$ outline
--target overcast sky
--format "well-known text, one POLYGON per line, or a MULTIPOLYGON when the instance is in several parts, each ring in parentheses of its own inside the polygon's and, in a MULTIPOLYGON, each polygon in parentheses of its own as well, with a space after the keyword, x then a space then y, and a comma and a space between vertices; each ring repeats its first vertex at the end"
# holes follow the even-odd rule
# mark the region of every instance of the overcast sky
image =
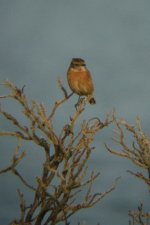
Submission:
MULTIPOLYGON (((26 86, 25 90, 30 99, 38 100, 44 103, 47 107, 58 99, 61 95, 57 85, 57 79, 60 77, 69 92, 70 91, 66 80, 66 73, 72 57, 82 57, 86 62, 88 67, 92 74, 95 90, 95 98, 97 102, 96 106, 87 106, 87 111, 84 113, 86 118, 97 116, 102 118, 115 107, 118 113, 119 117, 124 117, 134 124, 134 119, 137 115, 141 116, 143 126, 150 135, 149 121, 150 103, 150 19, 150 0, 60 0, 62 1, 54 0, 0 0, 0 82, 6 79, 8 79, 20 87, 26 86)), ((135 201, 140 192, 140 185, 136 197, 134 190, 122 200, 121 187, 119 190, 119 197, 117 200, 117 190, 113 200, 116 206, 111 205, 111 200, 99 206, 88 214, 84 213, 76 217, 76 222, 79 219, 86 221, 94 221, 93 225, 99 223, 104 224, 111 224, 117 225, 121 219, 121 224, 124 225, 128 223, 127 214, 129 208, 136 207, 137 201, 135 201), (108 218, 108 213, 111 214, 112 219, 108 218), (121 209, 118 216, 118 209, 121 209), (133 199, 129 202, 132 195, 133 199), (99 214, 101 210, 103 215, 99 214), (121 204, 120 201, 126 202, 121 204)), ((4 207, 2 215, 0 211, 0 220, 1 224, 7 224, 9 219, 14 217, 17 210, 14 201, 16 200, 10 195, 8 199, 9 185, 7 174, 4 178, 6 187, 0 187, 3 192, 3 201, 0 202, 4 207), (8 211, 13 208, 8 219, 8 212, 4 209, 8 207, 8 211)), ((65 119, 62 115, 65 115, 67 119, 71 114, 78 96, 73 96, 65 106, 61 108, 58 114, 56 126, 59 129, 65 119)), ((106 174, 110 174, 108 167, 115 178, 113 171, 118 171, 120 164, 116 168, 114 165, 114 157, 107 167, 103 161, 104 167, 99 169, 99 162, 96 161, 98 169, 106 171, 106 174)), ((3 139, 3 146, 6 155, 7 145, 3 139)), ((125 175, 127 177, 122 182, 122 189, 124 182, 128 182, 129 176, 125 175)), ((143 195, 140 199, 146 199, 145 191, 143 191, 143 195)), ((134 187, 130 186, 131 190, 137 186, 137 182, 134 187)), ((124 164, 124 171, 128 169, 124 164)), ((16 183, 14 183, 14 191, 16 187, 16 183)), ((4 121, 1 122, 5 128, 4 121)))

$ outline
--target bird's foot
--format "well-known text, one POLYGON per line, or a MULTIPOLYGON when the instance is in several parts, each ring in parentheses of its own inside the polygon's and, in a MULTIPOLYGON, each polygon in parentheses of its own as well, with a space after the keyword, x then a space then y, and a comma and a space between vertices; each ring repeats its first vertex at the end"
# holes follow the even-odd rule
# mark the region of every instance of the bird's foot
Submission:
POLYGON ((76 110, 77 110, 78 112, 81 107, 81 105, 82 107, 85 101, 85 97, 80 97, 79 95, 78 101, 75 105, 76 110))

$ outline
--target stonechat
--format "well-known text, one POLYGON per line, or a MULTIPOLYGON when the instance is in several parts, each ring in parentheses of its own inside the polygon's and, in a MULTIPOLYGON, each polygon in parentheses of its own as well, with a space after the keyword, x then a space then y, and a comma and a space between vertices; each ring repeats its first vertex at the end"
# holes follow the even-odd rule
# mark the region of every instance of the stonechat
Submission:
POLYGON ((67 74, 68 83, 70 87, 73 92, 80 96, 87 96, 88 99, 90 104, 95 104, 96 102, 93 96, 94 88, 91 75, 88 69, 87 68, 84 60, 80 58, 73 58, 70 64, 67 74))

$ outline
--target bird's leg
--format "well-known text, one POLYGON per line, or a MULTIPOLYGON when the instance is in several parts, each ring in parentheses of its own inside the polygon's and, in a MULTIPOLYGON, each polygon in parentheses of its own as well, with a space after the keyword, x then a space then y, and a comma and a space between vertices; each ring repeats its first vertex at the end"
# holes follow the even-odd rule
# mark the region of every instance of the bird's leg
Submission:
POLYGON ((85 98, 80 96, 79 95, 77 103, 75 105, 76 110, 78 111, 78 106, 82 103, 85 98))
POLYGON ((75 105, 76 111, 80 102, 80 97, 79 95, 77 103, 75 105))

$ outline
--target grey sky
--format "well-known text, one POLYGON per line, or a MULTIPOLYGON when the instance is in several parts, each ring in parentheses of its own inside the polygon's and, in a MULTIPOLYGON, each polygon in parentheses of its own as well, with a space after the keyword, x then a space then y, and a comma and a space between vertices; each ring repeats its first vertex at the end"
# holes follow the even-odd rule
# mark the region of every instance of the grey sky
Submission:
MULTIPOLYGON (((0 82, 6 79, 8 79, 21 87, 26 84, 25 90, 30 99, 35 99, 41 101, 47 106, 57 100, 61 95, 57 88, 57 78, 60 77, 69 91, 69 88, 66 81, 66 74, 71 58, 76 57, 81 57, 85 59, 88 67, 92 74, 95 88, 95 97, 98 105, 92 107, 88 106, 85 115, 86 118, 97 116, 104 118, 106 113, 110 112, 115 106, 119 116, 128 119, 133 122, 136 115, 141 116, 144 128, 150 135, 149 122, 149 117, 150 105, 149 101, 150 91, 150 61, 150 1, 146 0, 69 0, 42 0, 44 1, 36 0, 0 0, 0 82)), ((122 199, 122 194, 121 190, 129 178, 125 172, 125 177, 112 198, 101 203, 92 211, 84 212, 75 218, 76 222, 80 217, 83 220, 98 222, 105 224, 119 224, 120 219, 123 225, 128 224, 127 214, 128 210, 137 205, 137 197, 134 191, 129 196, 122 199), (108 218, 107 213, 110 213, 112 218, 108 218), (126 203, 122 206, 121 201, 126 203), (118 209, 121 210, 118 216, 118 209), (101 210, 103 215, 99 215, 101 210), (132 195, 133 199, 129 201, 132 195)), ((91 163, 96 161, 97 169, 105 171, 104 175, 109 177, 106 182, 110 183, 116 177, 114 173, 119 173, 121 164, 116 164, 118 159, 110 157, 108 161, 104 158, 109 156, 105 153, 100 156, 96 152, 96 156, 91 163), (97 160, 98 156, 102 158, 102 169, 97 160)), ((58 129, 70 115, 73 110, 73 106, 78 97, 74 96, 66 103, 65 107, 61 108, 58 114, 56 126, 58 129), (66 118, 61 117, 65 114, 66 118)), ((17 210, 14 206, 15 198, 9 193, 9 198, 2 198, 2 205, 6 207, 15 209, 10 217, 11 219, 17 210)), ((7 187, 0 187, 1 192, 8 194, 9 188, 8 176, 4 177, 7 187)), ((4 224, 8 223, 6 209, 0 215, 0 221, 4 224)), ((132 183, 131 190, 136 187, 140 193, 142 192, 136 183, 132 183)), ((145 194, 147 190, 144 190, 141 199, 146 200, 145 194)), ((128 169, 124 163, 123 171, 128 169)), ((3 146, 8 147, 3 139, 3 146)), ((37 170, 38 164, 32 169, 37 170)), ((36 159, 40 161, 40 154, 36 159)), ((103 143, 102 136, 99 140, 103 143)), ((14 192, 16 189, 17 183, 14 187, 14 192)), ((98 147, 99 138, 96 142, 98 147)), ((29 164, 24 166, 28 168, 29 164)))

